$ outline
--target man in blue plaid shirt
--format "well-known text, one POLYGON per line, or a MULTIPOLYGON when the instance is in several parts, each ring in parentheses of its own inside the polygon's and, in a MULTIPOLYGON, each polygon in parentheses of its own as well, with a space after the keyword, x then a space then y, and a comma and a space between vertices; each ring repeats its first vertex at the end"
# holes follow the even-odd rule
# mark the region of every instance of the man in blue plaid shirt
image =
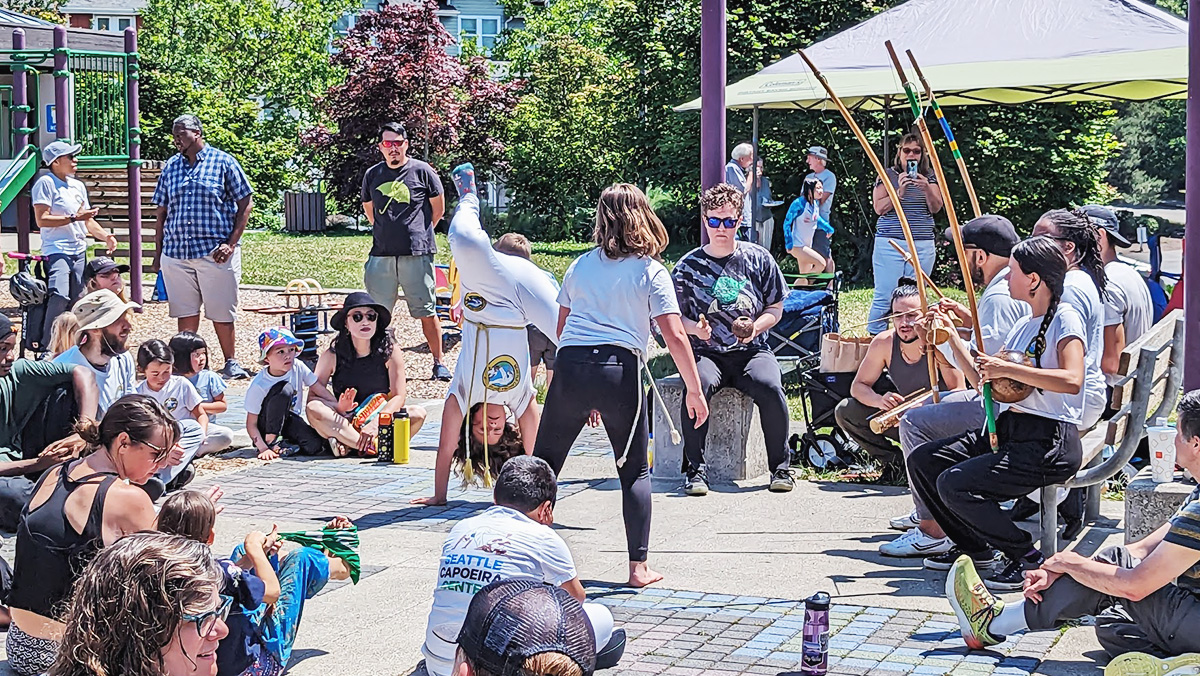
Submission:
POLYGON ((176 318, 179 331, 198 331, 201 306, 212 323, 226 362, 219 373, 230 380, 250 377, 235 359, 235 324, 241 268, 240 239, 247 225, 253 201, 251 185, 239 164, 231 155, 205 144, 201 123, 195 115, 182 115, 173 122, 172 134, 179 153, 166 162, 152 199, 157 204, 155 242, 158 255, 153 264, 154 270, 161 271, 168 297, 170 316, 176 318))

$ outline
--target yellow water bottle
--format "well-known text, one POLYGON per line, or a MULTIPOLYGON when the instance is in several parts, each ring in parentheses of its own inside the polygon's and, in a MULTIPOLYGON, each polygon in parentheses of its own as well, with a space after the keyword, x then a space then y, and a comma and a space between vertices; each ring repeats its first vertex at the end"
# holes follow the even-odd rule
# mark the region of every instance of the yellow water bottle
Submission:
POLYGON ((392 428, 393 446, 394 450, 393 457, 394 464, 410 464, 410 419, 406 409, 402 408, 393 414, 392 428))

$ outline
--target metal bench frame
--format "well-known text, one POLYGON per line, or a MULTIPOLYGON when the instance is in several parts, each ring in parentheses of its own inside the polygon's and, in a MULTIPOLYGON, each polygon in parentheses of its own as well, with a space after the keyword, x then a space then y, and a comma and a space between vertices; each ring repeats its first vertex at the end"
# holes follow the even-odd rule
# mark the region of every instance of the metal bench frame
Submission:
MULTIPOLYGON (((1083 468, 1063 486, 1067 488, 1088 488, 1087 511, 1085 518, 1090 521, 1097 517, 1103 483, 1120 473, 1132 458, 1146 432, 1146 423, 1158 417, 1166 417, 1173 411, 1181 394, 1184 338, 1183 310, 1176 310, 1166 316, 1136 341, 1126 346, 1121 355, 1120 380, 1113 386, 1112 406, 1118 410, 1114 417, 1082 438, 1084 455, 1083 468), (1148 409, 1160 384, 1162 400, 1152 413, 1148 409), (1105 447, 1110 445, 1116 447, 1113 455, 1098 462, 1105 447)), ((1046 557, 1058 551, 1057 484, 1041 489, 1040 519, 1041 525, 1041 551, 1046 557)))

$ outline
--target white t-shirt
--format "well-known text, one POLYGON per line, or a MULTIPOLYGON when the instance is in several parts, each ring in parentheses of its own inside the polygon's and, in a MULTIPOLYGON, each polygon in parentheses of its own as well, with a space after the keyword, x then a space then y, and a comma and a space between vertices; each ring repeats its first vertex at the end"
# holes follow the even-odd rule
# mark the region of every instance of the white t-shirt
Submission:
POLYGON ((489 583, 499 579, 528 579, 557 586, 576 578, 577 574, 570 551, 564 541, 549 527, 536 522, 516 510, 501 506, 492 506, 481 514, 463 520, 452 529, 444 542, 432 607, 428 618, 426 640, 422 648, 427 660, 427 667, 431 676, 448 676, 453 664, 455 647, 434 635, 433 628, 446 623, 462 623, 473 595, 489 583))
POLYGON ((792 224, 791 240, 794 247, 811 247, 815 231, 818 225, 818 218, 820 218, 821 206, 816 204, 807 204, 805 208, 792 224))
POLYGON ((559 348, 574 346, 616 345, 640 353, 645 352, 651 335, 651 319, 665 314, 681 314, 671 276, 662 264, 649 257, 630 256, 617 260, 608 258, 599 247, 576 259, 567 270, 558 299, 558 304, 570 310, 559 341, 559 348))
POLYGON ((256 415, 260 414, 263 401, 272 388, 279 382, 287 382, 284 391, 290 394, 292 398, 291 410, 297 415, 303 415, 303 396, 304 388, 312 386, 317 380, 316 376, 306 364, 297 359, 290 370, 281 376, 270 375, 269 369, 265 367, 256 374, 248 387, 244 401, 244 408, 247 413, 256 415))
POLYGON ((136 393, 136 367, 132 354, 126 352, 113 356, 105 368, 99 369, 88 361, 76 345, 54 358, 55 363, 77 364, 89 368, 95 377, 99 393, 98 414, 102 414, 116 401, 126 395, 136 393))
MULTIPOLYGON (((36 180, 31 191, 33 204, 49 206, 49 214, 55 216, 74 216, 82 208, 89 208, 86 187, 81 181, 73 177, 68 177, 65 181, 48 172, 36 180)), ((61 226, 40 228, 41 248, 43 255, 60 254, 77 255, 85 253, 87 245, 87 234, 85 222, 77 222, 61 226)))
POLYGON ((1107 384, 1101 368, 1101 360, 1103 353, 1103 326, 1105 310, 1098 290, 1090 275, 1081 269, 1068 270, 1065 280, 1062 302, 1073 306, 1082 317, 1085 328, 1084 340, 1086 353, 1085 364, 1086 368, 1084 392, 1085 396, 1084 414, 1080 428, 1087 429, 1094 425, 1103 413, 1107 403, 1107 384))
POLYGON ((194 385, 185 377, 177 375, 172 375, 160 391, 153 391, 144 380, 137 387, 137 393, 155 398, 178 421, 197 419, 192 412, 194 408, 204 401, 200 396, 194 385))
MULTIPOLYGON (((1029 396, 1017 403, 1008 405, 1014 410, 1033 414, 1079 426, 1084 419, 1085 391, 1082 387, 1080 392, 1074 395, 1034 389, 1029 396)), ((1072 306, 1066 303, 1060 303, 1046 333, 1045 350, 1041 357, 1040 364, 1041 369, 1059 369, 1058 348, 1062 341, 1074 337, 1086 342, 1085 325, 1080 313, 1072 306)), ((1024 318, 1015 325, 1005 341, 1006 349, 1027 352, 1038 334, 1042 321, 1042 316, 1024 318)))
MULTIPOLYGON (((1010 294, 1009 279, 1009 269, 1005 268, 990 281, 977 302, 984 353, 995 356, 1004 346, 1004 342, 1012 328, 1022 318, 1030 316, 1031 310, 1027 303, 1012 298, 1010 294)), ((973 336, 971 344, 976 346, 976 341, 973 336)))
MULTIPOLYGON (((1107 276, 1104 327, 1123 324, 1126 345, 1136 340, 1152 327, 1153 319, 1153 306, 1148 287, 1141 275, 1131 266, 1120 261, 1114 261, 1106 264, 1105 271, 1107 276)), ((1107 383, 1112 386, 1119 380, 1118 376, 1106 374, 1107 383)))

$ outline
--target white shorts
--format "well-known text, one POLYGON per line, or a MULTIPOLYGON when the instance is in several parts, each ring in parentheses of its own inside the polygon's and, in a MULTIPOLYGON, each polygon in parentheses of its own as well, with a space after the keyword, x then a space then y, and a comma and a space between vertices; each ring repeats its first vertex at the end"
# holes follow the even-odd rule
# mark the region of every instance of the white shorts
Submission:
POLYGON ((207 319, 219 323, 231 323, 235 321, 238 303, 238 288, 241 277, 241 246, 234 248, 234 254, 223 264, 216 263, 211 255, 195 259, 178 259, 163 255, 161 259, 161 270, 168 297, 169 317, 176 318, 199 316, 202 305, 207 319))
POLYGON ((449 393, 455 395, 464 417, 473 405, 484 401, 486 392, 487 403, 505 405, 519 418, 537 395, 530 371, 528 336, 526 328, 483 328, 470 322, 465 322, 462 331, 463 341, 449 393))

